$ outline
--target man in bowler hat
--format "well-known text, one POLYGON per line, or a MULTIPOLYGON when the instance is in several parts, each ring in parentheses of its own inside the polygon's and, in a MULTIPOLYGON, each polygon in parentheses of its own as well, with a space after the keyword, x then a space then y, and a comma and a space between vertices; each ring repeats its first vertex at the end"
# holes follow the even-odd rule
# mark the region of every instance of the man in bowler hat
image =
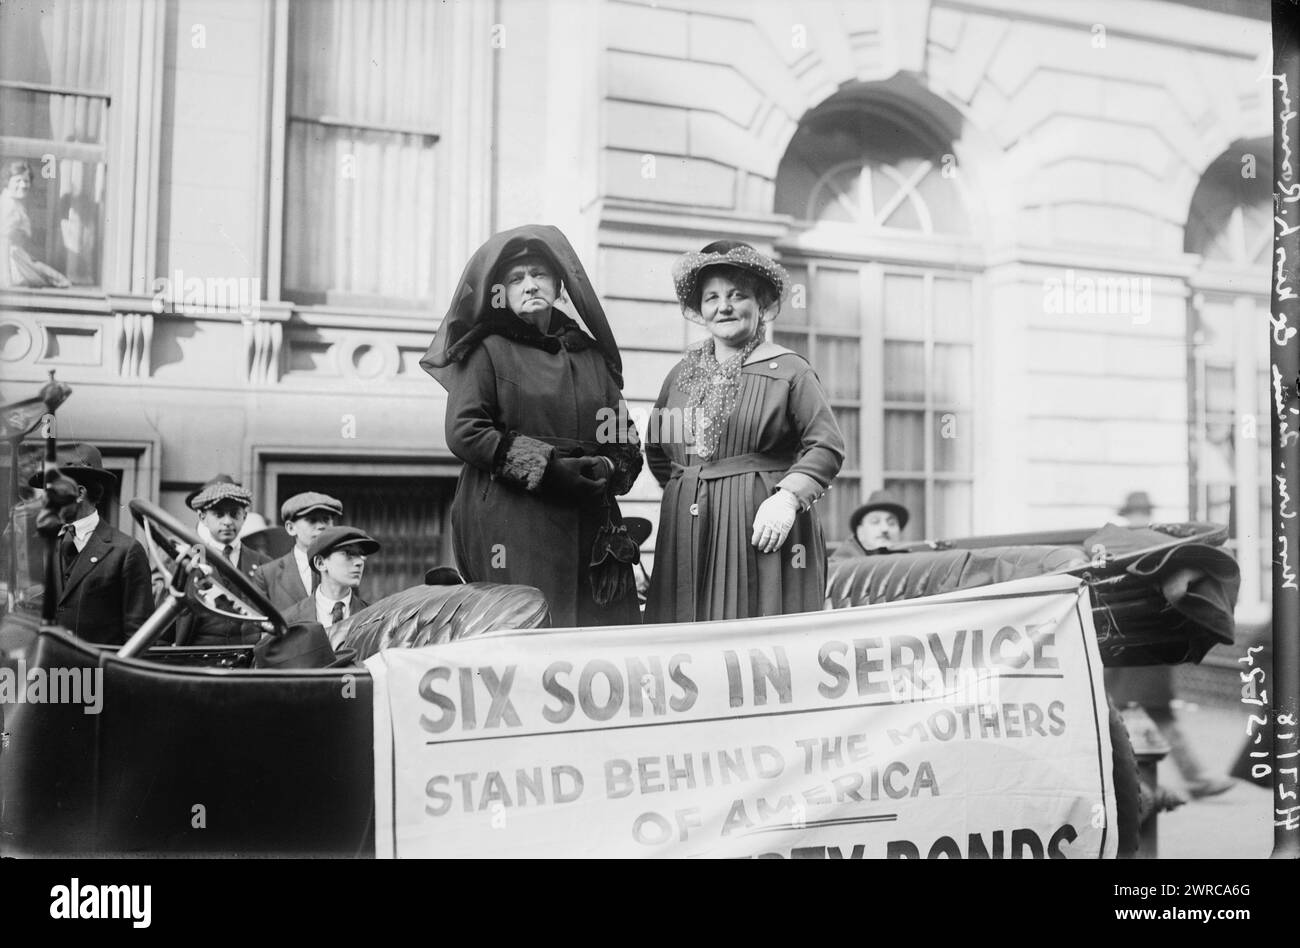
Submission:
POLYGON ((850 519, 850 528, 853 541, 859 548, 859 555, 876 553, 894 546, 900 541, 902 532, 910 518, 908 509, 888 490, 877 490, 870 495, 866 503, 855 510, 850 519))
POLYGON ((283 614, 286 624, 292 626, 303 623, 318 622, 328 630, 369 605, 356 593, 363 575, 366 557, 380 550, 379 543, 359 529, 351 526, 337 526, 323 531, 312 544, 308 554, 313 568, 319 576, 319 582, 314 592, 283 614))
POLYGON ((1151 524, 1154 507, 1146 491, 1135 491, 1128 494, 1122 507, 1118 510, 1118 514, 1126 519, 1127 525, 1141 527, 1151 524))
MULTIPOLYGON (((188 495, 186 503, 199 517, 198 534, 214 553, 223 557, 253 581, 259 569, 269 562, 269 557, 243 544, 240 540, 240 531, 251 505, 252 493, 227 474, 219 474, 188 495)), ((180 616, 175 625, 175 644, 203 646, 253 644, 259 640, 261 632, 257 624, 196 611, 180 616)))
POLYGON ((281 518, 286 532, 295 539, 292 551, 260 568, 254 576, 254 583, 282 614, 315 591, 317 579, 308 555, 311 545, 323 531, 334 526, 342 516, 342 505, 340 501, 323 493, 305 492, 289 498, 281 507, 281 518))
MULTIPOLYGON (((100 452, 90 444, 61 445, 56 460, 60 473, 76 484, 75 502, 60 514, 65 523, 58 536, 55 573, 56 623, 86 641, 107 645, 122 645, 154 611, 149 561, 142 545, 101 519, 97 507, 105 497, 112 497, 116 488, 116 476, 104 469, 100 452)), ((43 487, 44 475, 39 473, 29 481, 32 487, 43 487)))

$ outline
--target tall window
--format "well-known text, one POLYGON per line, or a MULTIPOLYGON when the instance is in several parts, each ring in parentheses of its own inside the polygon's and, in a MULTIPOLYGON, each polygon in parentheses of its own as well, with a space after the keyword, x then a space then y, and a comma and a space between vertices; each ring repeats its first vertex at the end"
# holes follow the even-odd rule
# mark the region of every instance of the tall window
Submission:
POLYGON ((975 344, 975 273, 952 268, 951 262, 968 243, 969 222, 947 150, 897 116, 856 103, 815 113, 798 131, 782 163, 777 180, 777 210, 795 216, 799 231, 780 248, 802 298, 794 297, 775 324, 774 340, 807 356, 825 385, 848 445, 845 465, 830 494, 824 520, 833 541, 846 537, 848 516, 873 489, 883 486, 899 495, 912 514, 904 539, 968 536, 972 528, 973 436, 975 344))
POLYGON ((1272 245, 1272 208, 1269 142, 1248 143, 1225 154, 1206 172, 1194 196, 1186 232, 1186 250, 1201 255, 1200 265, 1194 279, 1189 352, 1192 425, 1190 431, 1191 510, 1194 518, 1229 525, 1229 545, 1242 569, 1242 602, 1268 602, 1271 592, 1271 527, 1268 344, 1269 279, 1272 245), (1242 156, 1249 152, 1260 159, 1255 176, 1243 176, 1242 156))
POLYGON ((10 0, 0 5, 0 157, 3 167, 0 195, 0 288, 19 287, 41 288, 100 285, 106 182, 106 143, 109 96, 110 23, 115 5, 97 0, 10 0))
POLYGON ((290 3, 290 55, 283 262, 284 297, 295 302, 349 305, 412 306, 430 303, 433 292, 435 215, 434 198, 438 129, 435 41, 444 4, 415 0, 313 0, 290 3))

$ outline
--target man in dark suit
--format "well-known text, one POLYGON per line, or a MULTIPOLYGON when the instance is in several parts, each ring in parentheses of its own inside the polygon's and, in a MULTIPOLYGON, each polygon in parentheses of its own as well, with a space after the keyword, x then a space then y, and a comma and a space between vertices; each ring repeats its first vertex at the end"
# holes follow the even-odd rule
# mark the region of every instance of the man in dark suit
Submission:
POLYGON ((325 530, 334 526, 342 516, 342 503, 324 493, 304 492, 289 498, 281 507, 281 516, 285 531, 296 540, 294 547, 289 553, 268 563, 257 571, 253 581, 279 611, 284 612, 315 591, 315 573, 311 566, 308 552, 314 540, 325 530))
MULTIPOLYGON (((103 498, 114 496, 116 477, 104 469, 99 450, 85 443, 60 446, 57 463, 61 473, 76 483, 76 502, 61 515, 66 522, 59 535, 54 594, 57 598, 56 622, 82 639, 99 644, 122 645, 154 611, 149 561, 141 545, 100 518, 97 507, 103 498)), ((43 486, 44 474, 32 478, 32 487, 43 486)))
MULTIPOLYGON (((241 544, 239 535, 252 500, 251 492, 225 474, 219 474, 186 497, 187 504, 199 515, 198 534, 214 554, 222 556, 252 580, 259 569, 269 562, 268 556, 241 544)), ((253 644, 259 640, 262 631, 256 623, 195 611, 178 617, 174 634, 175 644, 203 646, 253 644)))
MULTIPOLYGON (((284 619, 289 626, 317 621, 327 630, 369 605, 356 593, 363 575, 366 557, 380 550, 379 543, 355 527, 339 526, 324 530, 312 544, 309 550, 310 563, 320 578, 316 590, 285 612, 284 619)), ((338 643, 331 638, 331 644, 337 647, 338 643)))

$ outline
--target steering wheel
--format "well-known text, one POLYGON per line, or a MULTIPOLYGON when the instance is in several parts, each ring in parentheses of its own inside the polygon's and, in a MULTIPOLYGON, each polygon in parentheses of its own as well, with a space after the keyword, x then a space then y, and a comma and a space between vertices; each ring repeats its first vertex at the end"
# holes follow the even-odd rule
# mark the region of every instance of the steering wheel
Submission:
MULTIPOLYGON (((173 591, 183 590, 185 601, 215 615, 236 620, 254 622, 274 636, 284 636, 287 626, 281 614, 239 569, 219 553, 208 548, 194 532, 159 507, 147 501, 136 499, 129 501, 130 513, 143 531, 145 547, 156 573, 170 578, 173 591)), ((160 635, 167 625, 161 623, 156 633, 160 635)))

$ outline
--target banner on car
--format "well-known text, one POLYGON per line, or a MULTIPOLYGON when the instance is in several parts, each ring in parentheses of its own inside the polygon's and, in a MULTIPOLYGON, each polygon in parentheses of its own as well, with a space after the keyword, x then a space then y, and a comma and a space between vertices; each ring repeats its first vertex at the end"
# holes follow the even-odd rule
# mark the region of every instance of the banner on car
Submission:
POLYGON ((1101 668, 1086 588, 1070 576, 1045 576, 916 600, 826 612, 721 622, 500 633, 423 649, 385 651, 365 663, 374 677, 377 856, 406 857, 1098 858, 1116 854, 1111 752, 1101 668))

